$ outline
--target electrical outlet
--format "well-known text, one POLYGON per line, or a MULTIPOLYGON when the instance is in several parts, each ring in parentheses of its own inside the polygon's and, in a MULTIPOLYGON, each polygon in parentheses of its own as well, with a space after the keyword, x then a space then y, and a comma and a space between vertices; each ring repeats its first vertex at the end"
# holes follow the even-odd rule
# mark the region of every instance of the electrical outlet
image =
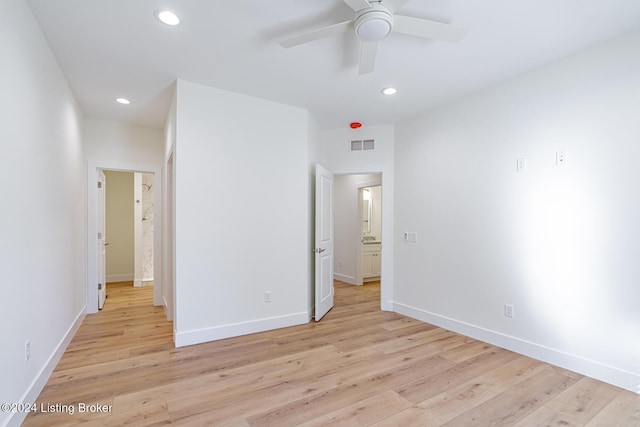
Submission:
POLYGON ((556 166, 562 166, 566 165, 567 159, 567 151, 559 151, 557 152, 556 153, 556 166))
POLYGON ((518 158, 516 161, 516 171, 518 172, 522 172, 526 171, 527 162, 526 158, 518 158))
POLYGON ((504 309, 504 315, 509 318, 513 318, 514 316, 514 306, 510 304, 505 304, 504 309))
POLYGON ((264 301, 265 303, 269 303, 273 300, 271 298, 272 296, 271 291, 265 291, 264 294, 264 301))
POLYGON ((27 362, 30 360, 31 354, 31 348, 30 341, 26 341, 25 346, 25 362, 27 362))

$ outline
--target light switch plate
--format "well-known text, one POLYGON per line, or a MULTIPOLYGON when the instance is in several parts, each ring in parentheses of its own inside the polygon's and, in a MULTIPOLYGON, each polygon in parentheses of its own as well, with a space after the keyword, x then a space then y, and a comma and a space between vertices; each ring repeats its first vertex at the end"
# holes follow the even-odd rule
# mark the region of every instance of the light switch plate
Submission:
POLYGON ((412 243, 417 243, 417 232, 405 232, 404 234, 405 242, 412 243))
POLYGON ((526 171, 527 163, 527 162, 526 158, 518 158, 516 162, 516 171, 518 172, 522 172, 526 171))
POLYGON ((512 318, 514 317, 514 306, 510 304, 505 304, 504 309, 504 313, 505 317, 512 318))

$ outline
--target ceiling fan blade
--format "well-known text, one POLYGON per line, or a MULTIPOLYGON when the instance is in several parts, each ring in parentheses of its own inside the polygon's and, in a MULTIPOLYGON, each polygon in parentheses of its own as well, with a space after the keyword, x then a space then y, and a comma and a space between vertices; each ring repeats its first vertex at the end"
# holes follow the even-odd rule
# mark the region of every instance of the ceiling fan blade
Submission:
POLYGON ((298 36, 280 41, 279 44, 285 48, 288 48, 330 36, 346 32, 353 29, 353 20, 350 20, 335 24, 316 30, 308 32, 298 36))
POLYGON ((360 58, 359 69, 359 74, 361 75, 370 73, 374 70, 377 52, 378 42, 363 42, 361 46, 360 58))
POLYGON ((450 42, 458 42, 466 36, 468 30, 464 28, 458 27, 452 25, 408 16, 394 15, 394 20, 393 31, 404 34, 425 38, 450 42))
POLYGON ((368 0, 343 0, 347 5, 357 12, 361 10, 366 9, 371 7, 371 5, 368 0))
POLYGON ((382 4, 393 12, 395 13, 395 12, 403 7, 409 0, 382 0, 382 4))

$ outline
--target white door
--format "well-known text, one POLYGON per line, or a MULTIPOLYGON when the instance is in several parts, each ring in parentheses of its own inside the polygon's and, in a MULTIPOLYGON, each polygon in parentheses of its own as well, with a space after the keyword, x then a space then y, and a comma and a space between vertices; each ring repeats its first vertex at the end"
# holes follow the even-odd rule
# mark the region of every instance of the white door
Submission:
POLYGON ((315 256, 315 320, 319 321, 334 305, 334 288, 333 281, 334 259, 334 221, 333 198, 333 173, 320 165, 316 165, 316 199, 315 216, 316 220, 315 229, 315 246, 314 250, 315 256))
POLYGON ((102 309, 104 305, 106 297, 106 233, 105 235, 106 227, 105 215, 106 203, 106 177, 103 170, 98 170, 98 192, 97 227, 98 231, 97 240, 97 267, 98 305, 98 309, 102 309))

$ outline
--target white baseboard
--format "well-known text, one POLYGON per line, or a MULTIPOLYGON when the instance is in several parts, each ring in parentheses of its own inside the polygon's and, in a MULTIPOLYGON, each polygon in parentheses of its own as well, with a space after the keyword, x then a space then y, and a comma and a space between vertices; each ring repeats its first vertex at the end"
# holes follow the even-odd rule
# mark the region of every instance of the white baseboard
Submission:
POLYGON ((140 287, 149 286, 153 286, 154 284, 155 283, 151 280, 145 280, 135 279, 133 282, 134 287, 140 287))
POLYGON ((107 275, 106 278, 107 283, 116 282, 134 281, 134 275, 132 274, 116 274, 112 275, 107 275))
MULTIPOLYGON (((83 306, 81 310, 53 352, 27 389, 20 401, 22 403, 31 403, 35 402, 43 389, 65 351, 77 331, 81 325, 86 315, 86 306, 83 306)), ((20 426, 28 414, 27 412, 18 412, 10 414, 5 426, 20 426)))
POLYGON ((640 393, 640 375, 572 354, 518 338, 425 311, 405 304, 393 302, 393 311, 424 322, 435 325, 472 338, 495 345, 500 347, 593 378, 636 393, 640 393))
POLYGON ((356 281, 355 277, 345 275, 337 273, 334 273, 334 280, 338 280, 346 283, 356 285, 356 281))
POLYGON ((207 342, 238 336, 244 335, 308 323, 308 312, 301 312, 282 316, 224 325, 201 329, 174 333, 175 346, 180 347, 207 342))

